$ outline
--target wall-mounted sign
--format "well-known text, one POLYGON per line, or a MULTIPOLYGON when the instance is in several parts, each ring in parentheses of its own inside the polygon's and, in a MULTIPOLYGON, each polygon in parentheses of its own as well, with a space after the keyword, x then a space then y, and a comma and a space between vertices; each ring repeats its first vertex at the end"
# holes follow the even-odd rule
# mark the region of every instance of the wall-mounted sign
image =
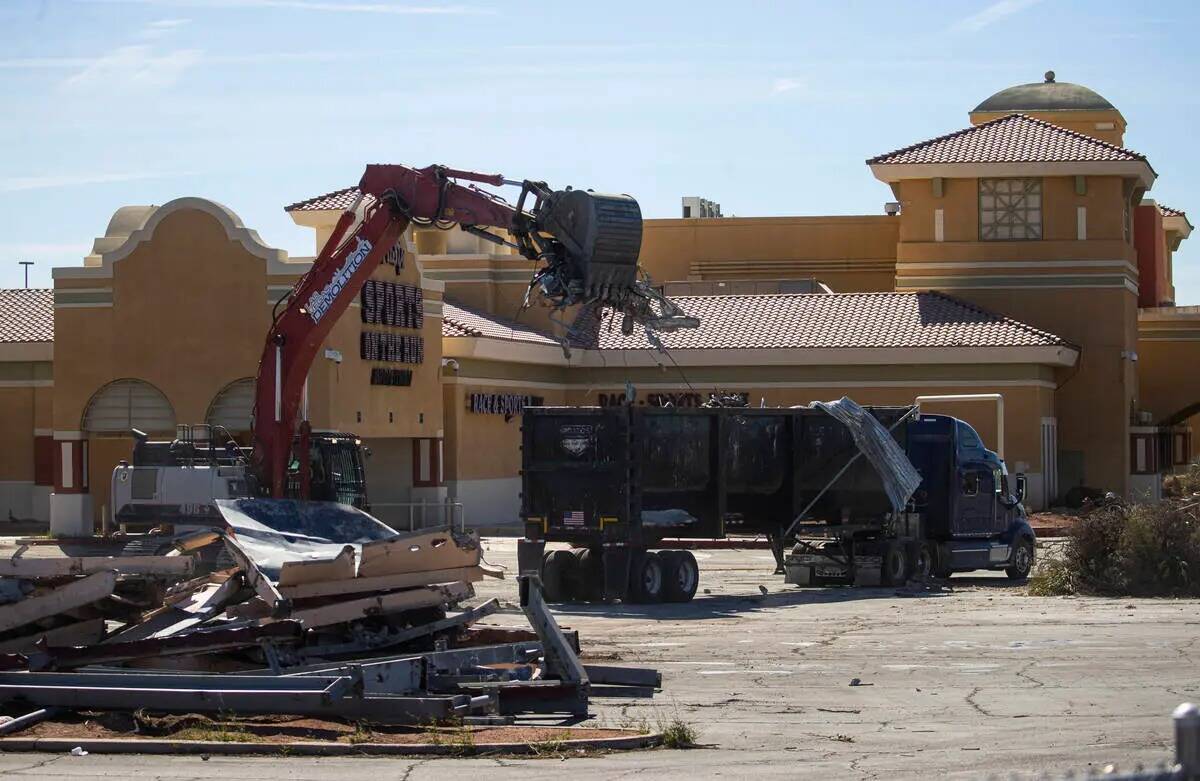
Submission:
POLYGON ((413 374, 411 370, 375 367, 371 369, 370 379, 371 385, 401 386, 404 387, 411 386, 413 374))
MULTIPOLYGON (((637 399, 636 404, 640 406, 696 408, 703 406, 709 399, 711 395, 716 395, 727 399, 731 397, 740 401, 743 406, 749 404, 749 393, 739 392, 718 392, 714 394, 703 394, 696 392, 669 392, 667 393, 652 393, 637 399)), ((624 393, 598 393, 599 407, 624 405, 626 397, 624 393)))
POLYGON ((482 393, 470 393, 467 398, 467 409, 473 413, 505 415, 506 421, 521 413, 526 406, 543 406, 544 398, 539 396, 512 394, 482 393))
POLYGON ((405 240, 403 236, 396 243, 387 253, 382 262, 393 266, 396 274, 400 274, 403 267, 404 255, 404 244, 405 240))
POLYGON ((423 363, 424 353, 423 337, 417 336, 409 336, 391 333, 373 332, 364 331, 360 335, 360 357, 364 360, 416 364, 423 363))
POLYGON ((367 323, 418 329, 423 327, 423 290, 418 287, 371 279, 366 281, 360 294, 361 312, 362 323, 367 323))

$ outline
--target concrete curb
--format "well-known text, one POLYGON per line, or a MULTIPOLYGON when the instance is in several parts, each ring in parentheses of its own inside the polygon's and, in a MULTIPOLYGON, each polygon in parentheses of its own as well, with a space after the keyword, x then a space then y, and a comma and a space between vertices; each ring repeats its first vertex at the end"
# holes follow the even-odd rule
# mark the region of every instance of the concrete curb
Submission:
MULTIPOLYGON (((67 753, 79 746, 90 753, 105 754, 169 754, 329 756, 409 756, 430 755, 453 756, 476 756, 486 754, 531 754, 550 749, 545 743, 478 743, 469 745, 361 743, 357 744, 318 742, 262 743, 190 741, 134 739, 2 738, 0 742, 0 752, 28 752, 67 753)), ((662 744, 662 733, 608 738, 580 739, 565 740, 553 745, 556 751, 592 750, 632 750, 656 747, 662 744)), ((566 732, 571 728, 557 728, 566 732)))

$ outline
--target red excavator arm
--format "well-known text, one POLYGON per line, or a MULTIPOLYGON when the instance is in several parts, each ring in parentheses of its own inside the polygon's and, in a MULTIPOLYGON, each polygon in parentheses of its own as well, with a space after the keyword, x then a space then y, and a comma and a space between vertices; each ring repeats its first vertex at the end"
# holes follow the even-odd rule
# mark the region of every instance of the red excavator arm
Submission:
MULTIPOLYGON (((359 184, 360 199, 341 216, 329 240, 278 311, 267 338, 258 371, 253 421, 253 460, 261 489, 278 498, 285 496, 288 463, 307 376, 318 349, 378 265, 393 251, 402 252, 400 242, 409 224, 449 229, 456 226, 497 243, 510 243, 484 228, 499 228, 510 232, 521 255, 542 263, 531 284, 554 306, 607 306, 623 313, 626 333, 636 322, 662 330, 698 325, 638 277, 637 258, 641 241, 641 214, 637 202, 629 196, 600 194, 579 190, 550 191, 543 182, 513 182, 499 176, 432 166, 420 170, 400 165, 368 165, 359 184), (459 184, 456 180, 523 187, 516 207, 475 186, 459 184), (358 207, 369 195, 373 199, 354 231, 358 207), (528 212, 524 205, 530 195, 534 201, 528 212)), ((300 451, 302 464, 307 462, 306 448, 300 451)))

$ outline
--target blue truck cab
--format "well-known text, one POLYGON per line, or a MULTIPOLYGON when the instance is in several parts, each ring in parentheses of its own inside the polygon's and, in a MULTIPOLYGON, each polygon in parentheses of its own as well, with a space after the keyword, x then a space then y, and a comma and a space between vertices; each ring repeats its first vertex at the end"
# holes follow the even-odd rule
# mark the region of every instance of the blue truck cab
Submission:
POLYGON ((986 448, 977 432, 964 421, 946 415, 922 414, 908 424, 906 450, 909 458, 923 478, 913 498, 914 509, 923 516, 925 534, 932 556, 931 569, 935 575, 945 577, 954 572, 982 569, 1003 570, 1013 579, 1024 579, 1033 567, 1036 538, 1021 502, 1024 497, 1025 483, 1023 476, 1012 477, 998 454, 986 448))

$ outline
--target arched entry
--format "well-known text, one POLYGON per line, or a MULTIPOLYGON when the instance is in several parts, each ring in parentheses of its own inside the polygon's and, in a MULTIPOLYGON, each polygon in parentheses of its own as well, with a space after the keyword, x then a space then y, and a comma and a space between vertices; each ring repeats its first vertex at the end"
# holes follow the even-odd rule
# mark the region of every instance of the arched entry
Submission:
POLYGON ((177 422, 173 406, 161 391, 149 383, 134 379, 121 379, 104 386, 91 397, 83 413, 81 424, 82 440, 77 442, 63 441, 58 444, 63 450, 61 477, 56 484, 56 492, 69 492, 78 498, 73 512, 100 521, 107 511, 113 467, 121 460, 131 458, 133 449, 132 428, 157 436, 173 436, 177 422))
POLYGON ((137 379, 121 379, 108 384, 95 393, 87 405, 82 419, 81 430, 89 434, 116 433, 128 434, 134 428, 149 433, 174 433, 176 422, 174 410, 166 396, 153 385, 137 379))
POLYGON ((221 426, 234 435, 249 433, 251 426, 251 418, 254 401, 255 383, 254 378, 244 378, 235 381, 226 386, 216 395, 210 405, 206 414, 205 422, 213 426, 221 426))

